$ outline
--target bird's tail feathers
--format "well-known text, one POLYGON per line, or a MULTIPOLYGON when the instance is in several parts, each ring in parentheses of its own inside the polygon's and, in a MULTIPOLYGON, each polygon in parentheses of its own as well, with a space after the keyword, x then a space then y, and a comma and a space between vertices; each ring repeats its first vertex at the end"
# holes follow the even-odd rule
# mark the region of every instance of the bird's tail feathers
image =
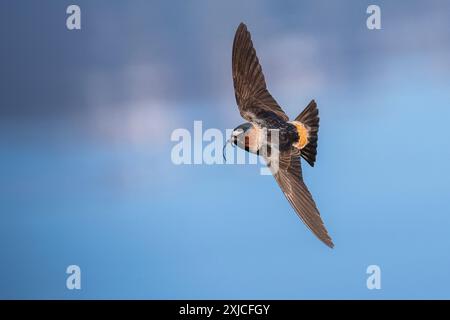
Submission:
POLYGON ((300 122, 305 125, 308 131, 308 142, 305 147, 301 148, 301 156, 313 167, 316 160, 317 150, 318 135, 319 123, 319 114, 316 102, 313 99, 308 105, 294 120, 300 122))

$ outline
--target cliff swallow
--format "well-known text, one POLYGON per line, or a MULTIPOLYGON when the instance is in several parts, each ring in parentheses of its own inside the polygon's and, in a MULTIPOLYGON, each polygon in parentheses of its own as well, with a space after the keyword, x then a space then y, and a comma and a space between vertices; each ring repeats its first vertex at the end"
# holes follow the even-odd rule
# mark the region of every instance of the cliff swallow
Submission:
POLYGON ((315 100, 311 101, 308 105, 292 122, 267 90, 265 79, 248 30, 245 24, 241 23, 238 28, 235 35, 232 52, 232 71, 236 101, 241 115, 247 122, 235 128, 229 141, 233 144, 249 152, 262 155, 280 187, 297 214, 311 231, 323 242, 330 247, 334 247, 332 240, 328 234, 316 205, 308 189, 303 180, 300 159, 302 158, 312 167, 316 160, 319 123, 318 109, 315 100), (277 134, 278 139, 274 139, 273 132, 277 134))

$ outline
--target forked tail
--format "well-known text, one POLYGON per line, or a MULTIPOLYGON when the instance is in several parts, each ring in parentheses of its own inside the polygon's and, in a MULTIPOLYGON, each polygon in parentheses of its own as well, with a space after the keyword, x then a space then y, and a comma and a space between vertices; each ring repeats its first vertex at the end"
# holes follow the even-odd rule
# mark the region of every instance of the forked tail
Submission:
POLYGON ((313 167, 316 160, 317 150, 318 135, 319 125, 319 115, 317 105, 313 99, 304 110, 296 117, 295 121, 299 122, 305 126, 307 131, 307 143, 301 150, 301 156, 313 167))

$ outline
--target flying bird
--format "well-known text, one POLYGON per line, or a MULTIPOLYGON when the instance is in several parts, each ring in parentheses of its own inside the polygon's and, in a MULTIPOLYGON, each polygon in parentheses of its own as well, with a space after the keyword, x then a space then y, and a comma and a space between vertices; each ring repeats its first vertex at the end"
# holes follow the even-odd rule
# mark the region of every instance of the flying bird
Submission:
POLYGON ((313 99, 302 112, 291 122, 288 117, 267 89, 264 75, 251 39, 251 35, 245 24, 241 23, 236 32, 233 44, 232 55, 232 72, 236 101, 241 115, 247 122, 234 129, 229 142, 249 152, 262 155, 280 187, 297 214, 306 225, 323 243, 332 248, 334 244, 325 227, 313 198, 303 180, 301 165, 301 157, 313 168, 316 159, 319 123, 318 107, 313 99))

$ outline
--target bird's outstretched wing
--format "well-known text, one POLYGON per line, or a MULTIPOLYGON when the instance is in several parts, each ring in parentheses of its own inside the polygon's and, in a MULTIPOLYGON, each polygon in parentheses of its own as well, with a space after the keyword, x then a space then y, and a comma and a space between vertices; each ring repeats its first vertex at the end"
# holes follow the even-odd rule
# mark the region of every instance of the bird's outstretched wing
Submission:
POLYGON ((284 121, 289 121, 288 117, 268 91, 263 73, 251 39, 251 36, 245 24, 241 23, 236 32, 233 45, 232 58, 232 71, 236 100, 242 117, 249 122, 264 124, 265 119, 274 118, 278 118, 284 121))
POLYGON ((308 189, 303 180, 300 159, 300 150, 294 148, 289 152, 284 152, 279 155, 279 161, 277 166, 274 165, 273 160, 266 158, 266 161, 280 187, 297 214, 312 232, 323 242, 328 246, 332 248, 334 247, 331 237, 328 234, 315 203, 308 189))

